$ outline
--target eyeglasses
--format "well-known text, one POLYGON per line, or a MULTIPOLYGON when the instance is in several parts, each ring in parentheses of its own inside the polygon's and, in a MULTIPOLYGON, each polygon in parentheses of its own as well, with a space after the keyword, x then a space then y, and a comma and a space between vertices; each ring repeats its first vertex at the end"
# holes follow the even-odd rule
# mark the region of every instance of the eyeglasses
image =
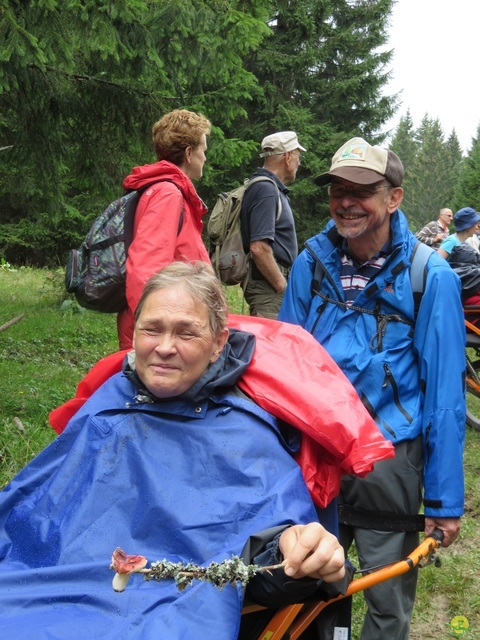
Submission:
POLYGON ((373 197, 383 189, 389 189, 392 187, 388 184, 386 184, 374 187, 350 187, 338 184, 332 184, 328 186, 328 194, 330 198, 337 199, 342 199, 348 195, 353 198, 359 200, 365 200, 373 197))
POLYGON ((300 163, 302 161, 304 157, 298 150, 291 151, 298 157, 300 163))

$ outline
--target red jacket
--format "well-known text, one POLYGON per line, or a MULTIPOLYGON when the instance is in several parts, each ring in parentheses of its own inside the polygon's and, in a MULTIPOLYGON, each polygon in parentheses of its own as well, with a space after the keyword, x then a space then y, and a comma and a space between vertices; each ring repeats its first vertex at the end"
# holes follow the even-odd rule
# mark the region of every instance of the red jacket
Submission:
POLYGON ((135 167, 123 183, 125 189, 136 189, 157 180, 171 180, 153 185, 142 194, 135 214, 132 244, 129 248, 126 266, 126 294, 128 307, 117 315, 117 325, 120 349, 131 349, 132 343, 134 321, 133 314, 147 280, 165 266, 173 261, 210 261, 207 250, 202 240, 203 216, 208 210, 198 195, 192 182, 179 167, 164 160, 156 163, 135 167))
MULTIPOLYGON (((374 463, 394 456, 393 444, 385 439, 362 403, 354 388, 323 347, 301 327, 272 320, 230 314, 228 326, 252 333, 256 336, 256 348, 251 364, 236 384, 265 410, 302 431, 302 445, 296 458, 314 502, 324 508, 339 493, 341 476, 352 473, 362 477, 373 470, 374 463)), ((63 431, 69 420, 97 388, 111 376, 120 371, 127 351, 119 351, 100 360, 78 385, 75 397, 51 412, 49 418, 52 427, 58 434, 63 431)))

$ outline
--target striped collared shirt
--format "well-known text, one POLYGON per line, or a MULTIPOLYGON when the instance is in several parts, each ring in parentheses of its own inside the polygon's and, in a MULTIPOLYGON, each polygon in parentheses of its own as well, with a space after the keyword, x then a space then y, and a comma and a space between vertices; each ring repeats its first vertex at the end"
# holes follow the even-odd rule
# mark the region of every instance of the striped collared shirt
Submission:
POLYGON ((347 242, 343 242, 341 258, 341 269, 340 276, 346 302, 350 307, 360 292, 363 291, 370 281, 382 267, 391 249, 390 240, 382 249, 379 253, 363 263, 359 263, 348 251, 347 242))

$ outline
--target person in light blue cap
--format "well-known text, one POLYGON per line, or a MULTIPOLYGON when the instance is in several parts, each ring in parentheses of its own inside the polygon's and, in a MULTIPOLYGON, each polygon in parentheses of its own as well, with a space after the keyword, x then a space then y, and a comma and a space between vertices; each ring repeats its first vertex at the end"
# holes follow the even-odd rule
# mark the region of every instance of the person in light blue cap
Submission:
POLYGON ((477 224, 480 220, 480 216, 472 207, 466 207, 457 211, 453 219, 456 228, 456 232, 447 237, 440 246, 438 252, 443 258, 448 259, 454 248, 462 244, 470 237, 474 234, 477 224))

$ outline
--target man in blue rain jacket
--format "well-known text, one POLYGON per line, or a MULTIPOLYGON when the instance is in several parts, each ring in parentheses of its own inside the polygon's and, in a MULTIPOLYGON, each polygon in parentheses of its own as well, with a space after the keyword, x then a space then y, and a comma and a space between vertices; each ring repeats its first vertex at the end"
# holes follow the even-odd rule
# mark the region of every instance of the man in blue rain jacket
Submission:
MULTIPOLYGON (((348 548, 354 538, 363 568, 397 560, 415 548, 422 520, 418 517, 423 497, 426 534, 439 527, 444 533, 443 546, 448 546, 458 535, 464 500, 462 457, 465 423, 464 373, 465 367, 465 334, 459 280, 443 259, 433 252, 426 264, 426 281, 418 310, 415 306, 409 267, 417 240, 409 230, 405 215, 401 212, 403 167, 395 153, 372 146, 360 137, 347 141, 334 155, 330 171, 315 178, 317 185, 329 184, 330 211, 333 219, 320 234, 310 239, 294 264, 278 319, 301 325, 315 336, 347 376, 386 438, 395 443, 395 459, 376 464, 374 472, 364 479, 345 477, 338 505, 344 546, 348 548)), ((368 607, 362 634, 363 640, 407 640, 416 587, 416 573, 410 573, 364 592, 368 607)))

